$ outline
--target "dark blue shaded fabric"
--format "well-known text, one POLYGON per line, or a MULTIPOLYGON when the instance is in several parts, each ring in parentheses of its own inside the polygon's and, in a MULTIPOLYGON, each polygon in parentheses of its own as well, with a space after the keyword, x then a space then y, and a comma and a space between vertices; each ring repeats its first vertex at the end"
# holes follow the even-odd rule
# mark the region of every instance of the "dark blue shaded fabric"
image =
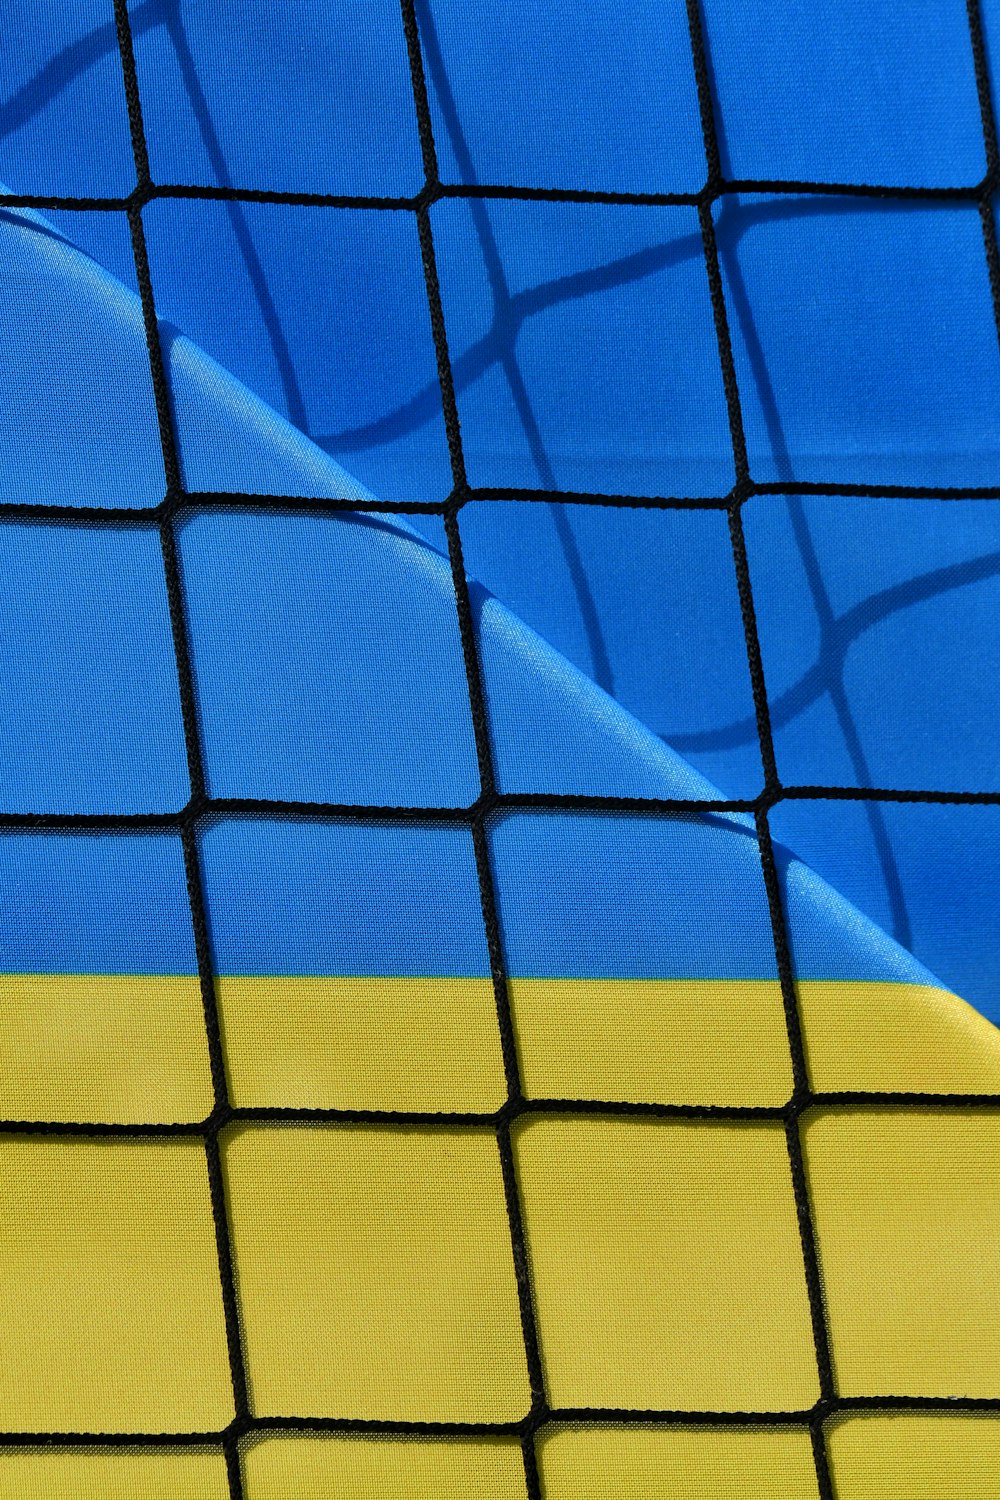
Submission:
POLYGON ((1000 699, 1000 530, 993 501, 901 503, 838 497, 761 497, 746 507, 746 528, 780 772, 789 783, 854 785, 954 791, 1000 789, 995 730, 1000 699))
POLYGON ((1000 456, 995 413, 1000 399, 1000 360, 979 214, 975 206, 790 198, 739 199, 716 207, 716 215, 751 470, 755 480, 963 487, 994 483, 1000 456))
POLYGON ((481 204, 446 202, 432 213, 470 482, 485 486, 522 486, 657 495, 723 494, 734 480, 725 404, 697 215, 690 209, 522 202, 481 204))
POLYGON ((340 0, 297 0, 293 10, 260 0, 136 0, 130 5, 152 170, 155 180, 319 193, 402 194, 417 192, 423 176, 405 45, 398 10, 391 0, 367 0, 363 8, 340 0))

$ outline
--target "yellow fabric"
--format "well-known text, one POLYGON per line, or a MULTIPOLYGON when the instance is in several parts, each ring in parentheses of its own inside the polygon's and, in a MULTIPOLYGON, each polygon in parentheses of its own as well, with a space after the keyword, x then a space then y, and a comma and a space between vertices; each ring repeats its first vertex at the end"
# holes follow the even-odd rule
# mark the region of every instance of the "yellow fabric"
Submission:
POLYGON ((230 1500, 225 1461, 222 1454, 183 1450, 114 1451, 86 1449, 48 1451, 11 1449, 0 1452, 0 1500, 230 1500))
POLYGON ((808 1431, 773 1429, 749 1430, 630 1428, 556 1429, 545 1434, 538 1445, 545 1500, 653 1500, 660 1496, 674 1500, 818 1500, 816 1473, 808 1431))
POLYGON ((781 1106, 792 1093, 791 1064, 780 984, 770 981, 513 979, 510 988, 525 1093, 536 1098, 781 1106))
POLYGON ((204 1119, 213 1103, 200 984, 196 977, 37 975, 0 975, 0 1118, 17 1120, 93 1121, 111 1123, 188 1122, 204 1119))
POLYGON ((491 1112, 504 1102, 506 1091, 493 986, 489 979, 419 978, 222 978, 217 981, 233 1104, 251 1106, 491 1112))
MULTIPOLYGON (((488 1112, 502 1104, 505 1088, 492 985, 487 979, 373 978, 222 977, 218 982, 233 1102, 248 1105, 488 1112)), ((782 992, 776 980, 582 980, 513 978, 510 987, 524 1088, 529 1097, 762 1106, 781 1106, 793 1090, 782 992)), ((812 1085, 819 1091, 995 1092, 1000 1088, 1000 1032, 958 997, 931 987, 887 983, 805 981, 798 986, 812 1085)))
POLYGON ((1000 1266, 996 1253, 1000 1235, 1000 1113, 841 1109, 818 1112, 806 1125, 805 1146, 838 1385, 843 1395, 996 1396, 1000 1388, 1000 1266))
POLYGON ((524 1468, 520 1447, 514 1442, 403 1440, 382 1440, 375 1438, 271 1437, 248 1444, 243 1456, 245 1500, 390 1500, 526 1500, 524 1468))
MULTIPOLYGON (((445 1422, 517 1422, 531 1403, 498 1147, 491 1129, 258 1124, 230 1129, 222 1140, 237 1288, 254 1414, 445 1422)), ((513 1138, 548 1397, 554 1406, 780 1411, 809 1409, 819 1392, 785 1133, 779 1123, 537 1115, 516 1123, 513 1138)), ((232 1419, 233 1403, 204 1145, 197 1139, 124 1140, 0 1136, 0 1431, 218 1432, 232 1419)), ((1000 1389, 1000 1111, 840 1107, 812 1111, 803 1132, 837 1383, 842 1395, 995 1396, 1000 1389)), ((506 1095, 492 988, 485 979, 221 979, 228 1082, 236 1105, 493 1111, 506 1095)), ((792 1088, 780 991, 773 982, 514 980, 511 997, 527 1096, 780 1106, 792 1088)), ((199 1120, 212 1108, 205 1024, 197 979, 12 975, 0 982, 0 1107, 8 1118, 140 1122, 199 1120)), ((631 1500, 662 1493, 680 1500, 818 1500, 806 1429, 629 1428, 549 1429, 538 1443, 546 1500, 631 1500)), ((807 982, 799 990, 812 1087, 816 1090, 1000 1091, 1000 1033, 948 993, 919 986, 807 982)), ((517 1443, 279 1435, 248 1440, 243 1452, 247 1499, 527 1500, 517 1443)), ((1000 1420, 883 1413, 829 1424, 837 1500, 1000 1500, 1000 1420)), ((0 1500, 227 1500, 220 1451, 0 1450, 0 1500)))
POLYGON ((368 1127, 238 1128, 225 1142, 225 1161, 253 1408, 257 1414, 505 1422, 524 1416, 530 1401, 498 1148, 493 1131, 368 1127))
POLYGON ((855 1416, 829 1424, 828 1453, 838 1500, 1000 1500, 1000 1421, 994 1416, 954 1416, 939 1412, 925 1414, 901 1413, 855 1416))
MULTIPOLYGON (((484 979, 375 978, 222 978, 217 981, 232 1102, 241 1106, 491 1112, 502 1104, 506 1092, 492 984, 484 979)), ((736 1105, 781 1105, 791 1093, 791 1073, 780 987, 773 981, 513 979, 511 992, 524 1086, 529 1097, 736 1105)), ((212 1094, 199 981, 189 976, 8 975, 0 977, 0 1118, 129 1124, 200 1121, 212 1110, 212 1094)), ((809 981, 798 986, 811 1080, 817 1091, 873 1090, 976 1093, 1000 1091, 1000 1032, 956 996, 926 986, 809 981)))
POLYGON ((216 1431, 232 1418, 233 1406, 204 1148, 200 1142, 185 1139, 154 1142, 0 1137, 0 1327, 4 1331, 0 1367, 0 1429, 28 1431, 216 1431))
POLYGON ((819 1393, 801 1250, 783 1130, 779 1126, 545 1117, 525 1123, 516 1133, 516 1151, 550 1399, 557 1406, 718 1409, 799 1409, 813 1404, 819 1393))
POLYGON ((810 981, 798 985, 811 1082, 816 1092, 853 1090, 946 1093, 1000 1093, 1000 1030, 952 993, 927 986, 882 983, 810 981))

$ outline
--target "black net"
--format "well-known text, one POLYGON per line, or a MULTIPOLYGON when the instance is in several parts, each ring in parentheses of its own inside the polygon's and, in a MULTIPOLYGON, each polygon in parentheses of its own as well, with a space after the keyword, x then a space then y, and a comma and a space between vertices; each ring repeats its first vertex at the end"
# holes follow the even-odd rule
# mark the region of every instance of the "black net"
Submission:
MULTIPOLYGON (((1000 1399, 844 1398, 837 1391, 800 1130, 805 1110, 829 1100, 810 1087, 769 814, 782 799, 1000 802, 1000 794, 781 785, 776 761, 741 513, 745 501, 759 494, 848 494, 904 500, 949 495, 939 487, 754 482, 749 464, 712 208, 724 196, 750 192, 968 201, 978 204, 995 314, 1000 322, 1000 261, 991 204, 1000 162, 977 0, 967 5, 987 162, 985 179, 975 188, 878 187, 869 184, 727 180, 723 173, 698 0, 686 3, 708 173, 697 193, 639 193, 448 184, 440 179, 414 0, 400 0, 425 177, 423 189, 410 198, 357 197, 154 183, 151 175, 127 3, 113 0, 137 182, 127 199, 9 195, 7 205, 124 214, 129 222, 167 485, 163 502, 154 510, 7 504, 6 516, 73 521, 77 524, 156 526, 161 543, 190 777, 190 799, 181 813, 141 815, 5 814, 0 821, 4 829, 176 830, 182 839, 210 1053, 215 1108, 199 1125, 71 1125, 6 1121, 6 1132, 137 1137, 193 1135, 203 1139, 207 1159, 236 1415, 225 1431, 170 1434, 4 1433, 0 1443, 25 1445, 223 1445, 233 1500, 243 1495, 239 1444, 249 1434, 264 1429, 518 1437, 522 1446, 528 1494, 538 1500, 542 1492, 534 1446, 540 1430, 553 1421, 695 1425, 792 1424, 810 1429, 821 1500, 833 1500, 824 1433, 830 1417, 860 1407, 1000 1410, 1000 1399), (471 829, 501 1034, 508 1100, 495 1114, 447 1118, 496 1130, 533 1404, 518 1423, 444 1423, 318 1418, 258 1418, 250 1405, 220 1148, 220 1132, 240 1119, 414 1122, 444 1118, 396 1111, 241 1109, 229 1099, 197 834, 207 818, 262 814, 389 823, 459 822, 471 829), (787 1140, 820 1383, 820 1399, 806 1411, 555 1410, 547 1399, 512 1140, 512 1125, 532 1105, 522 1089, 488 841, 490 816, 511 807, 644 814, 743 812, 754 818, 791 1050, 794 1090, 786 1105, 776 1109, 573 1101, 565 1110, 700 1118, 771 1119, 783 1125, 787 1140), (480 777, 480 795, 466 810, 359 806, 212 798, 207 791, 176 532, 179 518, 199 508, 254 507, 269 510, 423 512, 444 518, 480 777), (417 223, 453 479, 453 490, 445 502, 320 500, 248 494, 191 493, 184 488, 147 253, 142 209, 162 198, 196 198, 321 207, 334 212, 370 209, 413 215, 417 223), (561 503, 675 508, 712 506, 728 515, 764 777, 763 791, 754 799, 712 801, 502 793, 498 789, 461 535, 462 506, 500 496, 561 503), (535 199, 605 204, 684 205, 698 211, 737 481, 728 495, 716 501, 474 488, 468 481, 430 218, 431 206, 447 197, 535 199)), ((928 1095, 858 1093, 852 1103, 930 1103, 928 1095)), ((934 1096, 934 1105, 965 1107, 999 1101, 980 1096, 934 1096)), ((1000 498, 1000 488, 975 493, 1000 498)))

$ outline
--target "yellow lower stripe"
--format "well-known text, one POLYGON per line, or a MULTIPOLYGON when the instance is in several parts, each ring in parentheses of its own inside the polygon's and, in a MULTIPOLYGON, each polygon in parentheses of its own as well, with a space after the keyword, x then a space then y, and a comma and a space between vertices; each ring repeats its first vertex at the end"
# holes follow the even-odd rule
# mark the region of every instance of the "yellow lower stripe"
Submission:
POLYGON ((780 986, 770 982, 749 981, 513 979, 511 993, 525 1092, 531 1097, 576 1098, 693 1104, 781 1106, 792 1092, 791 1063, 780 986))
POLYGON ((0 1500, 124 1500, 221 1500, 229 1500, 230 1493, 224 1456, 220 1450, 212 1452, 174 1450, 56 1450, 8 1449, 0 1455, 0 1500))
MULTIPOLYGON (((311 977, 221 977, 217 985, 231 1099, 238 1106, 490 1113, 503 1102, 506 1092, 493 985, 485 978, 311 977)), ((781 1106, 792 1090, 791 1066, 780 986, 774 981, 512 979, 510 995, 524 1089, 528 1097, 740 1106, 781 1106)), ((12 1120, 145 1122, 202 1120, 213 1104, 199 982, 194 977, 10 975, 0 977, 0 1117, 12 1120)), ((952 994, 930 987, 885 983, 806 981, 798 989, 812 1085, 818 1091, 1000 1092, 1000 1031, 952 994)))
POLYGON ((238 1105, 489 1112, 501 1106, 506 1094, 495 999, 489 978, 327 978, 223 977, 217 980, 232 1102, 238 1105))
POLYGON ((53 975, 0 975, 0 1116, 12 1120, 107 1121, 116 1123, 179 1122, 202 1120, 213 1106, 203 1004, 197 976, 53 975))

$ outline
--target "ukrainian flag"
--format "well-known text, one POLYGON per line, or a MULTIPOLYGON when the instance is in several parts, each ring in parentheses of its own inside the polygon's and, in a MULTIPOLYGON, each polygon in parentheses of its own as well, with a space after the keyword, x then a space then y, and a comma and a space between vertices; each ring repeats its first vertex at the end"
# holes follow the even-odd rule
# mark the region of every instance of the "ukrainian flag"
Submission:
POLYGON ((1000 56, 998 0, 884 0, 804 7, 787 0, 552 0, 533 8, 442 0, 48 0, 9 18, 0 85, 0 1500, 1000 1500, 1000 757, 1000 264, 993 201, 1000 179, 991 61, 1000 56))

